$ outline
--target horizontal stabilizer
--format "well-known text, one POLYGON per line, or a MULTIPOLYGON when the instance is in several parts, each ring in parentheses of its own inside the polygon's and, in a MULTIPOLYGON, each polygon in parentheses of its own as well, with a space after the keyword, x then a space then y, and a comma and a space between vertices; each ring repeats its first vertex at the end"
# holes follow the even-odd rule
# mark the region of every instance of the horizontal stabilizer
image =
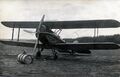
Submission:
MULTIPOLYGON (((118 21, 114 20, 86 20, 82 21, 47 21, 43 22, 43 26, 44 25, 52 29, 68 29, 83 28, 112 28, 119 27, 120 25, 120 23, 118 21)), ((38 21, 2 21, 1 23, 6 26, 9 27, 10 27, 13 28, 11 27, 18 28, 34 28, 38 27, 38 26, 40 22, 38 21)))

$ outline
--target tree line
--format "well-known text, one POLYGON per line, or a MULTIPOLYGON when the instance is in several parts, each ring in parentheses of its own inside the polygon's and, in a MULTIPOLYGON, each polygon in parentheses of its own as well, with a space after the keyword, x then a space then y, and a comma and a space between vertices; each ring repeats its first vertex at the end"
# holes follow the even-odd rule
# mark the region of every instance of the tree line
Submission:
POLYGON ((65 38, 64 40, 67 42, 72 42, 77 41, 81 43, 90 42, 112 42, 120 44, 120 34, 116 34, 114 35, 105 36, 91 37, 79 37, 74 39, 70 38, 72 39, 65 38))

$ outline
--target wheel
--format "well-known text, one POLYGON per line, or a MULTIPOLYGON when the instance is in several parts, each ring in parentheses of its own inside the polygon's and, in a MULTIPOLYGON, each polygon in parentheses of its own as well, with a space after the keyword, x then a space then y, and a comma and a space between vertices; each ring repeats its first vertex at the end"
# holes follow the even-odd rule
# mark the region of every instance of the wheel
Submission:
POLYGON ((58 57, 57 53, 55 49, 52 49, 53 56, 53 60, 59 59, 58 58, 58 57))
POLYGON ((70 52, 70 55, 74 55, 75 53, 72 49, 70 52))
POLYGON ((58 59, 58 57, 56 53, 53 57, 54 60, 58 59))

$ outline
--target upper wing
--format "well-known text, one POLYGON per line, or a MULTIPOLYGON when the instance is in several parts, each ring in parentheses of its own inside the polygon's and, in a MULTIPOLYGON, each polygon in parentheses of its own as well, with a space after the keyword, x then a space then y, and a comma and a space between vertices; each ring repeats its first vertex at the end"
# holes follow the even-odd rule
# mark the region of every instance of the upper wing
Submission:
MULTIPOLYGON (((48 27, 52 29, 67 29, 82 28, 110 28, 119 27, 120 25, 120 23, 118 21, 114 20, 85 20, 87 21, 83 20, 85 21, 45 21, 43 24, 48 27)), ((1 23, 6 26, 8 27, 23 28, 36 28, 39 24, 41 22, 37 21, 2 21, 1 23)))

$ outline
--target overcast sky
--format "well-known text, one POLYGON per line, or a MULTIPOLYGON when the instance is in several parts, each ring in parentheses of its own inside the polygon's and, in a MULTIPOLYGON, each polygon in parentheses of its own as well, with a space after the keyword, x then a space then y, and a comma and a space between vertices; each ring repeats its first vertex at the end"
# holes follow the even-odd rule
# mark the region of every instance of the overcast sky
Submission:
MULTIPOLYGON (((120 21, 120 0, 0 0, 0 21, 9 21, 7 20, 14 21, 38 21, 40 20, 42 15, 44 14, 46 15, 45 20, 81 20, 86 20, 103 19, 114 19, 120 21)), ((61 34, 61 37, 64 38, 69 37, 73 38, 79 36, 93 36, 93 29, 82 29, 78 30, 63 30, 61 34)), ((6 27, 1 24, 0 25, 0 38, 7 38, 5 39, 11 38, 11 33, 12 29, 6 27)), ((120 34, 120 28, 116 29, 102 29, 99 31, 99 35, 105 35, 120 34)), ((21 33, 20 37, 21 39, 29 37, 30 38, 35 38, 34 35, 34 34, 27 33, 22 30, 21 29, 21 33)), ((15 30, 15 39, 17 36, 17 30, 15 30)))

